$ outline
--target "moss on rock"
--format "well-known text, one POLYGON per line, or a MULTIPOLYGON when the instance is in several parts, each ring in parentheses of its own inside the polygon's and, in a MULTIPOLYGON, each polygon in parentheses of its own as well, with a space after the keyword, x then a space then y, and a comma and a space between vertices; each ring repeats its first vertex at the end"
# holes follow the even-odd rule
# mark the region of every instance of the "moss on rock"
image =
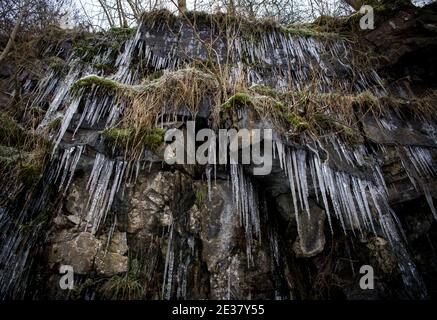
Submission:
POLYGON ((137 29, 136 28, 120 27, 112 27, 106 32, 110 35, 119 38, 129 38, 135 35, 137 29))
POLYGON ((102 136, 109 144, 114 145, 126 146, 132 139, 133 137, 133 131, 134 130, 130 129, 108 128, 101 133, 102 136))
POLYGON ((165 132, 165 130, 160 128, 156 128, 149 131, 145 133, 137 133, 132 129, 128 129, 111 128, 104 130, 101 134, 105 141, 112 146, 116 146, 120 147, 125 148, 129 145, 136 145, 139 143, 144 145, 148 150, 154 151, 162 144, 165 132))
POLYGON ((113 80, 112 80, 102 77, 95 75, 89 75, 78 80, 71 86, 70 90, 74 93, 76 93, 80 91, 80 89, 89 87, 96 86, 110 90, 116 90, 121 87, 121 84, 113 80))
POLYGON ((54 56, 48 59, 48 66, 56 72, 62 72, 63 69, 66 63, 64 59, 54 56))
POLYGON ((239 92, 230 97, 227 101, 222 104, 222 108, 226 110, 236 107, 250 106, 254 104, 253 99, 249 94, 241 92, 239 92))
POLYGON ((275 99, 278 97, 278 92, 272 88, 264 85, 256 84, 258 85, 253 85, 250 89, 255 92, 261 95, 268 96, 269 96, 275 99))
POLYGON ((153 151, 157 149, 163 142, 165 131, 166 130, 159 128, 155 128, 157 129, 152 130, 152 132, 147 134, 143 136, 143 141, 145 145, 148 149, 153 151))
POLYGON ((285 112, 281 115, 288 125, 289 125, 293 128, 299 131, 303 131, 309 128, 309 123, 303 118, 299 116, 292 112, 285 112))

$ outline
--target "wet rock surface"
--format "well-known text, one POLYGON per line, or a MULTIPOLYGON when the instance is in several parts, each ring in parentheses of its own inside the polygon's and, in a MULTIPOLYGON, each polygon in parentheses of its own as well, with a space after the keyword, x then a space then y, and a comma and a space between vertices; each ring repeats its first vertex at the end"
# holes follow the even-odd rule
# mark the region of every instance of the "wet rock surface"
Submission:
POLYGON ((305 213, 301 214, 297 226, 299 229, 299 235, 295 242, 293 246, 293 250, 295 251, 297 257, 311 257, 316 255, 322 252, 324 248, 325 242, 324 226, 325 220, 325 213, 315 204, 311 203, 310 210, 310 216, 305 213))
POLYGON ((87 232, 82 232, 69 241, 65 241, 65 239, 59 239, 60 242, 53 244, 49 258, 49 264, 54 264, 71 265, 77 274, 88 274, 93 268, 94 258, 101 247, 102 243, 91 234, 87 232))

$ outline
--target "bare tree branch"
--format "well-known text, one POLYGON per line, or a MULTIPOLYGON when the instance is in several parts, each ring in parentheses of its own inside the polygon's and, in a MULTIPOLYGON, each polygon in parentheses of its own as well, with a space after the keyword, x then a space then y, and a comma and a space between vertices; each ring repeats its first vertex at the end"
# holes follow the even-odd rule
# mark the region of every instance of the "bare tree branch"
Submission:
POLYGON ((18 33, 21 24, 26 14, 27 14, 28 3, 27 1, 21 9, 19 16, 11 33, 8 41, 5 47, 0 55, 0 63, 4 60, 11 50, 15 42, 15 39, 18 33))

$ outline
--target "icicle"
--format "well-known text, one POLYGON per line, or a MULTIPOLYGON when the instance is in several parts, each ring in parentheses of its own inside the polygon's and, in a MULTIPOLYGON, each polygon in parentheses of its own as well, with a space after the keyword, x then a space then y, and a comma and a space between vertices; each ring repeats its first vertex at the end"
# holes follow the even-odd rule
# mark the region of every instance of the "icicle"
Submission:
POLYGON ((174 260, 173 241, 173 231, 174 227, 172 222, 170 228, 170 232, 168 240, 166 257, 164 271, 164 275, 162 287, 162 295, 163 299, 169 300, 171 298, 171 294, 173 275, 174 260))
POLYGON ((225 298, 226 300, 230 300, 232 296, 231 295, 231 267, 229 264, 227 271, 227 280, 228 278, 227 285, 227 294, 225 298))
POLYGON ((206 171, 207 182, 208 188, 208 201, 211 202, 211 172, 212 168, 209 166, 207 166, 206 171))
MULTIPOLYGON (((353 233, 356 227, 362 233, 364 229, 375 232, 375 226, 368 202, 366 191, 366 186, 368 186, 370 194, 374 203, 373 204, 381 217, 383 211, 379 203, 381 200, 384 207, 388 207, 385 182, 381 178, 380 168, 376 167, 375 180, 376 186, 357 177, 352 176, 343 172, 335 172, 326 164, 322 164, 316 150, 310 149, 313 151, 309 158, 310 168, 312 179, 311 179, 315 192, 320 192, 331 232, 333 233, 329 200, 331 200, 335 215, 340 222, 344 232, 346 233, 346 221, 350 226, 353 233)), ((298 224, 298 231, 300 234, 299 221, 299 212, 297 208, 298 201, 301 203, 300 207, 309 213, 308 196, 309 198, 307 181, 306 152, 301 150, 294 151, 290 148, 286 148, 284 163, 289 180, 296 217, 298 224)), ((276 148, 280 150, 281 146, 276 148)))
MULTIPOLYGON (((77 80, 80 73, 80 65, 77 60, 69 61, 72 66, 69 72, 60 85, 58 81, 49 84, 46 88, 45 92, 38 97, 34 102, 34 105, 38 105, 44 98, 54 91, 54 87, 56 86, 53 99, 51 101, 48 109, 42 121, 38 126, 38 130, 42 130, 52 119, 54 114, 58 111, 62 104, 70 98, 69 91, 74 82, 77 80)), ((44 86, 47 80, 43 79, 40 85, 44 86)), ((48 78, 49 79, 53 78, 53 73, 49 73, 48 78)), ((41 88, 36 89, 40 90, 41 88)))
POLYGON ((310 157, 309 165, 310 163, 310 170, 311 180, 314 187, 314 192, 316 196, 316 201, 319 202, 318 189, 316 177, 317 177, 316 174, 313 160, 310 157))
POLYGON ((278 242, 276 231, 274 229, 270 229, 268 235, 269 235, 269 239, 270 249, 272 253, 272 256, 276 265, 279 265, 280 263, 280 256, 278 242))
POLYGON ((64 194, 68 189, 72 180, 78 163, 84 150, 84 145, 74 146, 70 148, 64 150, 58 170, 58 175, 63 171, 59 185, 59 190, 63 190, 64 194), (64 188, 64 183, 68 175, 68 179, 66 184, 64 188))
POLYGON ((111 243, 112 239, 115 229, 115 228, 117 224, 117 215, 114 215, 114 221, 108 233, 106 245, 104 253, 106 255, 108 249, 111 243))
POLYGON ((56 139, 54 143, 53 151, 52 155, 53 155, 58 146, 62 139, 69 126, 74 114, 75 114, 79 105, 81 98, 79 97, 75 97, 70 103, 64 115, 62 123, 56 139))
POLYGON ((392 248, 397 259, 399 269, 401 273, 404 284, 410 295, 415 299, 424 299, 428 296, 427 291, 422 279, 417 270, 415 265, 402 241, 398 232, 399 228, 401 232, 403 232, 400 228, 399 222, 394 220, 394 214, 390 213, 389 215, 388 213, 381 216, 381 224, 387 232, 389 234, 392 248))
POLYGON ((119 81, 126 84, 131 84, 135 79, 135 74, 130 70, 133 58, 134 58, 134 52, 138 44, 141 39, 141 29, 142 28, 138 27, 135 36, 131 39, 127 40, 124 45, 124 49, 123 53, 118 56, 116 62, 117 71, 113 78, 114 80, 119 81))
POLYGON ((186 300, 187 283, 187 279, 188 267, 191 261, 191 256, 189 255, 184 258, 183 254, 183 250, 179 251, 179 263, 177 275, 177 299, 181 299, 186 300))
MULTIPOLYGON (((380 225, 385 237, 390 243, 398 258, 400 268, 402 272, 405 285, 410 291, 416 290, 419 297, 426 297, 426 291, 411 259, 403 244, 400 236, 403 232, 400 224, 395 214, 389 207, 385 183, 382 176, 381 170, 377 164, 374 176, 375 181, 371 182, 340 172, 335 172, 326 164, 322 163, 315 149, 310 158, 310 169, 313 176, 313 187, 317 189, 316 180, 321 194, 332 233, 328 196, 332 203, 336 217, 340 220, 343 230, 346 234, 345 220, 349 221, 353 233, 356 226, 362 232, 369 229, 376 234, 374 219, 371 212, 367 194, 368 190, 373 206, 377 210, 380 225)), ((305 157, 297 155, 291 148, 285 148, 285 163, 286 173, 289 179, 295 209, 298 228, 298 233, 300 234, 297 205, 297 197, 295 189, 296 184, 302 200, 308 197, 306 185, 302 184, 302 180, 306 180, 306 175, 300 174, 301 170, 305 169, 304 162, 305 157), (301 180, 295 183, 294 177, 301 180)), ((415 154, 416 168, 421 168, 423 172, 430 172, 429 158, 426 153, 414 149, 415 154)), ((345 158, 350 157, 346 150, 339 149, 345 158)), ((429 198, 432 206, 432 200, 428 192, 429 198)), ((280 154, 280 148, 276 148, 280 154)))
POLYGON ((292 197, 294 210, 295 212, 295 216, 297 223, 298 233, 301 234, 299 219, 298 209, 297 204, 297 199, 294 180, 294 175, 292 162, 290 154, 289 155, 290 150, 287 148, 285 154, 284 152, 285 159, 285 163, 286 173, 288 177, 291 190, 292 197))
POLYGON ((437 220, 437 213, 434 205, 432 196, 428 187, 425 183, 423 186, 422 185, 426 200, 435 219, 437 220))
POLYGON ((429 188, 428 188, 426 180, 431 177, 435 176, 436 172, 431 154, 429 150, 421 147, 403 147, 402 149, 398 148, 397 150, 403 166, 411 182, 417 190, 419 185, 423 191, 428 205, 435 219, 437 220, 437 214, 429 188))
POLYGON ((306 152, 302 150, 298 150, 296 153, 297 155, 297 165, 298 163, 297 169, 299 178, 298 180, 300 184, 300 188, 302 195, 304 206, 309 218, 310 214, 308 200, 309 194, 308 189, 306 159, 306 152))
MULTIPOLYGON (((91 231, 94 235, 98 231, 99 227, 106 217, 107 212, 109 211, 113 202, 115 194, 119 190, 122 178, 124 174, 126 166, 126 162, 122 161, 115 161, 108 159, 103 155, 97 154, 87 185, 87 189, 89 192, 89 198, 87 204, 87 208, 89 208, 86 220, 91 226, 91 231), (112 185, 109 184, 112 176, 112 185)), ((87 224, 86 229, 89 228, 87 224)))
POLYGON ((314 154, 312 157, 319 185, 320 192, 322 196, 324 206, 330 228, 331 234, 333 234, 333 231, 331 219, 331 215, 329 205, 327 199, 327 192, 322 174, 321 166, 321 162, 318 154, 314 154))
POLYGON ((252 249, 254 236, 254 233, 260 242, 261 238, 260 220, 258 208, 258 202, 254 188, 249 178, 246 177, 242 165, 236 164, 230 164, 230 171, 233 194, 234 205, 240 217, 240 225, 245 229, 246 251, 247 261, 249 266, 253 265, 252 249))
POLYGON ((300 177, 300 173, 299 169, 297 165, 296 152, 290 149, 291 155, 292 157, 293 171, 295 175, 295 179, 296 183, 298 198, 299 196, 299 201, 301 209, 303 209, 303 197, 301 189, 300 177))
POLYGON ((430 151, 424 148, 420 147, 404 147, 404 149, 411 162, 414 166, 420 176, 424 177, 429 176, 434 176, 436 172, 435 171, 432 158, 430 151))

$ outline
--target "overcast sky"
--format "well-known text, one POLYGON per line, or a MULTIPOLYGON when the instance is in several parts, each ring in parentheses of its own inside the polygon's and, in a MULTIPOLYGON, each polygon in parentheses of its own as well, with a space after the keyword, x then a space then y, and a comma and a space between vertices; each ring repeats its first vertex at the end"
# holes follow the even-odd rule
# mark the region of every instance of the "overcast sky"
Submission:
MULTIPOLYGON (((86 12, 86 16, 94 23, 92 24, 98 24, 102 26, 102 22, 100 22, 104 20, 104 14, 97 0, 73 0, 73 5, 80 13, 86 12)), ((294 3, 296 9, 304 19, 311 19, 309 12, 309 4, 311 0, 295 0, 294 3)), ((326 0, 327 5, 326 9, 328 10, 327 14, 333 14, 334 11, 338 4, 341 0, 326 0)), ((161 0, 166 8, 172 11, 176 11, 176 8, 170 0, 161 0)), ((437 1, 435 0, 411 0, 417 5, 421 5, 437 1)), ((187 0, 187 6, 189 10, 194 9, 194 4, 202 1, 187 0)), ((150 3, 149 0, 139 1, 144 4, 150 3)), ((116 0, 104 0, 109 3, 116 0)), ((126 9, 128 9, 127 3, 126 5, 126 9)), ((122 1, 126 3, 127 2, 123 0, 122 1)), ((150 2, 156 2, 153 0, 150 2)), ((103 27, 107 27, 104 24, 103 27)), ((197 9, 199 10, 199 6, 197 9)))

